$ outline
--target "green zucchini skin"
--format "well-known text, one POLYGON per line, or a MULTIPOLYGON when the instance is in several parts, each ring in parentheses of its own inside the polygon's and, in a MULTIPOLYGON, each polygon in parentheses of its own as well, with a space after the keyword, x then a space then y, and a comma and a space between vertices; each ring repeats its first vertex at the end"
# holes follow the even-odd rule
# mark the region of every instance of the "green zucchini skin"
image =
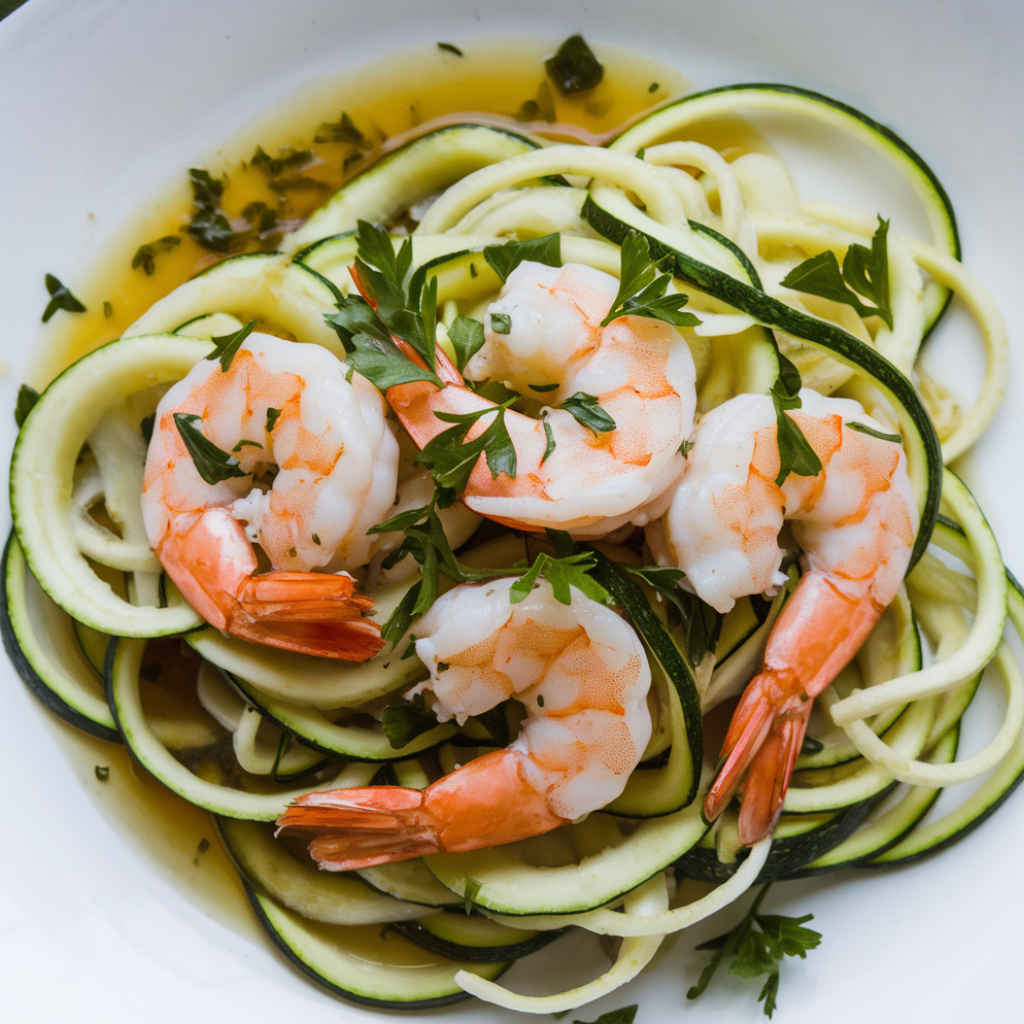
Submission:
MULTIPOLYGON (((528 938, 513 944, 496 946, 476 945, 449 940, 431 930, 431 923, 429 919, 418 921, 405 921, 396 923, 395 928, 412 941, 434 952, 455 959, 480 963, 511 961, 542 949, 564 933, 567 929, 554 930, 531 933, 528 938)), ((460 910, 453 913, 460 914, 460 910)))
MULTIPOLYGON (((647 237, 652 258, 670 256, 674 259, 676 276, 752 316, 760 323, 802 339, 832 356, 867 373, 894 402, 909 436, 905 437, 908 453, 921 462, 919 478, 915 481, 920 509, 920 524, 910 564, 911 569, 924 553, 937 519, 941 494, 943 467, 940 444, 933 424, 913 384, 881 354, 836 326, 801 313, 752 286, 667 244, 648 232, 639 232, 647 237)), ((584 204, 582 214, 595 230, 620 246, 628 233, 638 229, 604 210, 590 194, 584 204)))
MULTIPOLYGON (((343 954, 325 957, 318 955, 315 932, 310 932, 298 918, 282 909, 243 880, 246 895, 259 922, 272 942, 290 965, 322 987, 354 1004, 386 1010, 422 1010, 445 1007, 470 997, 453 980, 458 969, 471 969, 490 979, 498 977, 510 965, 506 963, 483 964, 452 960, 447 965, 439 964, 436 973, 442 976, 430 981, 412 977, 417 971, 399 971, 387 974, 361 962, 350 965, 343 954)), ((391 931, 392 941, 404 943, 410 941, 396 931, 391 931)))
MULTIPOLYGON (((0 588, 0 634, 5 649, 17 673, 36 698, 51 712, 68 724, 99 739, 120 744, 121 738, 110 714, 109 722, 98 716, 92 717, 70 703, 56 688, 45 681, 25 652, 12 620, 12 604, 25 600, 24 594, 11 593, 17 583, 17 576, 30 572, 19 549, 14 556, 13 549, 17 547, 17 541, 12 531, 5 544, 0 568, 3 584, 0 588), (15 575, 13 558, 21 563, 15 575)), ((97 685, 102 687, 102 682, 98 677, 97 685)))

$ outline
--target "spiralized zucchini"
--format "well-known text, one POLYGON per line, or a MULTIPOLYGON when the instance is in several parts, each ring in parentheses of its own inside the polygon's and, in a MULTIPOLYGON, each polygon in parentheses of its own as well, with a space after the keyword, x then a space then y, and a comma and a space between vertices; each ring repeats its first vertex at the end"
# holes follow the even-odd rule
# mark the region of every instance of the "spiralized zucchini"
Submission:
MULTIPOLYGON (((303 971, 357 1001, 377 1005, 438 1005, 466 995, 534 1014, 572 1010, 636 978, 667 936, 714 914, 757 883, 854 865, 878 866, 921 857, 972 829, 1004 799, 1024 772, 1024 673, 1005 635, 1024 636, 1024 595, 1003 565, 997 541, 966 485, 943 465, 969 451, 993 418, 1007 375, 1008 343, 1001 316, 982 285, 960 263, 953 209, 933 173, 903 141, 842 103, 788 86, 738 86, 695 95, 656 111, 604 148, 546 142, 484 125, 448 126, 417 139, 348 183, 273 253, 227 258, 158 302, 122 339, 73 365, 46 391, 22 428, 11 471, 16 543, 7 561, 5 639, 21 671, 58 714, 109 739, 113 722, 140 762, 173 790, 216 814, 262 921, 303 971), (501 285, 480 254, 486 246, 558 233, 563 258, 618 274, 621 242, 631 230, 646 236, 653 255, 666 257, 701 324, 682 329, 694 357, 700 414, 740 392, 768 392, 784 354, 816 391, 859 400, 872 416, 902 433, 922 518, 915 563, 900 594, 856 659, 821 697, 773 839, 742 850, 731 811, 710 828, 700 813, 717 750, 701 750, 700 715, 736 695, 753 675, 788 588, 769 603, 740 602, 725 618, 718 649, 692 665, 682 624, 651 591, 635 585, 618 600, 658 662, 651 706, 658 729, 626 795, 604 812, 511 846, 380 866, 340 879, 320 874, 272 841, 266 827, 297 793, 379 781, 423 788, 449 766, 504 743, 478 721, 441 725, 396 749, 380 726, 380 710, 427 674, 401 642, 365 664, 334 663, 255 646, 204 628, 161 574, 139 521, 144 419, 164 389, 210 350, 204 340, 255 318, 263 330, 345 352, 325 318, 351 290, 359 219, 411 229, 413 280, 437 283, 438 340, 451 350, 448 332, 459 316, 480 316, 501 285), (933 237, 923 240, 888 231, 888 270, 893 323, 781 285, 788 271, 808 257, 870 246, 879 218, 891 212, 846 210, 825 196, 797 197, 786 166, 765 152, 717 151, 690 138, 690 126, 752 109, 827 123, 887 157, 917 193, 933 237), (454 905, 482 923, 479 947, 465 937, 462 958, 433 953, 424 981, 389 1000, 386 952, 372 983, 349 978, 362 927, 446 916, 454 905), (588 984, 545 996, 518 995, 495 980, 507 961, 537 948, 537 937, 567 929, 623 938, 611 966, 588 984), (987 367, 983 386, 964 407, 918 368, 922 347, 951 294, 974 318, 987 367), (1000 724, 979 753, 956 759, 960 722, 977 696, 994 689, 1000 724), (106 704, 87 658, 51 658, 47 640, 63 644, 80 623, 94 649, 109 640, 106 704), (935 821, 926 817, 937 788, 989 775, 967 800, 935 821), (679 903, 675 882, 689 877, 718 883, 696 901, 679 903)), ((513 533, 483 542, 450 529, 462 562, 522 573, 546 541, 513 533)), ((419 576, 369 565, 363 584, 386 618, 419 576)), ((648 554, 634 535, 601 548, 606 580, 648 554)), ((415 943, 429 941, 429 926, 404 930, 415 943)))

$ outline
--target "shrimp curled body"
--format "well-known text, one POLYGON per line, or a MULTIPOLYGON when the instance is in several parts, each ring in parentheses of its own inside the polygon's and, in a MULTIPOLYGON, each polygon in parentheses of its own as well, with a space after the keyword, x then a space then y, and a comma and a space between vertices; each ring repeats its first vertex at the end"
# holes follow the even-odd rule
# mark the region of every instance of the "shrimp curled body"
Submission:
POLYGON ((633 629, 613 611, 573 590, 570 606, 555 601, 549 584, 541 581, 521 603, 510 604, 511 578, 483 584, 459 586, 439 599, 414 627, 417 654, 429 668, 430 678, 414 690, 426 690, 438 719, 464 721, 511 698, 524 705, 526 718, 511 745, 475 758, 421 791, 393 785, 315 793, 300 797, 279 820, 280 831, 314 837, 308 849, 323 869, 345 870, 444 851, 453 852, 491 847, 540 834, 606 805, 620 794, 642 756, 653 729, 647 702, 651 671, 641 644, 633 629))
POLYGON ((779 817, 790 774, 801 747, 812 703, 854 655, 897 592, 909 564, 918 517, 902 445, 857 428, 885 432, 855 401, 825 397, 805 388, 800 409, 789 413, 820 459, 823 468, 816 476, 789 475, 780 486, 775 483, 780 466, 775 409, 768 396, 739 395, 706 414, 699 426, 683 477, 662 525, 670 556, 699 597, 724 613, 740 595, 768 592, 785 581, 778 537, 784 520, 790 520, 794 539, 802 550, 802 576, 770 634, 761 672, 748 685, 736 709, 723 746, 721 770, 706 798, 705 813, 713 821, 741 788, 740 839, 749 846, 770 833, 779 817))
POLYGON ((211 625, 247 640, 316 655, 355 660, 369 658, 382 647, 378 626, 363 616, 373 601, 355 591, 355 581, 346 571, 367 564, 374 541, 365 531, 388 516, 395 496, 398 445, 385 422, 383 403, 377 390, 357 375, 346 382, 344 365, 325 349, 254 333, 237 351, 225 371, 217 360, 203 360, 167 392, 158 407, 145 468, 142 504, 147 535, 165 570, 188 601, 211 625), (188 417, 221 452, 234 453, 240 475, 207 483, 183 440, 175 414, 188 417), (257 543, 271 564, 271 571, 258 573, 257 543))
MULTIPOLYGON (((500 380, 525 397, 547 404, 536 418, 510 410, 503 414, 517 456, 517 475, 493 477, 481 455, 461 499, 475 512, 515 528, 565 530, 582 539, 602 536, 627 523, 643 524, 664 512, 670 490, 684 467, 678 449, 691 430, 695 406, 695 366, 685 339, 675 328, 656 320, 633 316, 620 317, 601 328, 619 287, 615 277, 584 265, 570 264, 554 268, 526 260, 511 273, 499 298, 489 308, 485 319, 486 343, 465 368, 471 378, 500 380), (591 397, 614 422, 612 430, 592 430, 559 405, 579 394, 591 397)), ((420 449, 449 425, 434 413, 464 414, 492 408, 492 404, 468 388, 460 375, 439 350, 438 371, 446 387, 420 382, 395 386, 386 391, 388 401, 420 449)), ((485 415, 468 435, 471 439, 482 433, 494 418, 485 415)))

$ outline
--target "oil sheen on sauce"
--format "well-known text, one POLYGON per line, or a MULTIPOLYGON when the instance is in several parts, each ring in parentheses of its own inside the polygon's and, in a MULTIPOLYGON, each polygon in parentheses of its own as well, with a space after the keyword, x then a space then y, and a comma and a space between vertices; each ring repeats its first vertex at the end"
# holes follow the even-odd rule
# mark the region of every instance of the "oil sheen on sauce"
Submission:
MULTIPOLYGON (((278 228, 297 226, 347 178, 424 127, 450 120, 487 118, 495 123, 550 139, 600 143, 649 108, 683 92, 687 84, 679 72, 655 65, 647 58, 615 47, 592 47, 606 69, 602 83, 584 95, 562 98, 546 77, 543 61, 556 49, 558 40, 505 40, 460 44, 461 55, 435 44, 315 84, 252 123, 202 158, 183 153, 179 187, 155 198, 149 208, 125 212, 130 228, 93 262, 98 270, 71 287, 88 308, 84 314, 55 316, 43 333, 46 347, 28 382, 40 388, 74 359, 118 337, 149 306, 209 264, 237 252, 273 248, 275 232, 254 233, 240 246, 220 255, 202 247, 183 230, 193 212, 188 168, 197 166, 224 183, 221 207, 233 226, 246 224, 245 212, 258 202, 274 212, 278 228), (177 242, 153 245, 152 261, 134 259, 142 247, 171 236, 177 242), (270 182, 266 160, 277 160, 276 171, 285 184, 270 182), (309 160, 291 159, 292 154, 310 152, 309 160)), ((96 740, 54 719, 51 729, 99 810, 124 833, 126 840, 173 884, 231 930, 252 936, 258 933, 236 872, 219 844, 211 817, 169 792, 116 745, 96 740)))

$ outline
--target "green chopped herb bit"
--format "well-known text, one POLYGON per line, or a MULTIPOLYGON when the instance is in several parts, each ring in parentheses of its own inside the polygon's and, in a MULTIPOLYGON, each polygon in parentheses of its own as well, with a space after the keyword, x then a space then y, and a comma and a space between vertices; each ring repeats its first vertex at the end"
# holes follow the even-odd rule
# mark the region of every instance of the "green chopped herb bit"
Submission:
POLYGON ((355 124, 347 112, 342 112, 337 122, 324 122, 318 128, 314 137, 315 143, 343 143, 357 146, 366 142, 364 134, 355 124))
POLYGON ((528 386, 531 390, 540 393, 546 393, 558 390, 561 385, 558 383, 552 383, 550 384, 532 384, 528 386))
POLYGON ((686 438, 679 446, 678 451, 683 457, 685 459, 695 446, 696 443, 686 438))
POLYGON ((443 42, 438 42, 437 47, 444 51, 449 52, 459 57, 464 56, 463 51, 451 43, 443 42))
POLYGON ((847 248, 841 270, 834 252, 827 250, 805 261, 789 272, 781 283, 785 287, 852 306, 862 318, 877 314, 892 330, 893 322, 889 291, 889 270, 887 248, 887 235, 889 223, 878 216, 878 226, 873 236, 870 249, 855 242, 847 248), (859 296, 869 299, 875 306, 867 305, 859 296))
POLYGON ((201 478, 210 485, 235 477, 244 477, 248 475, 240 466, 234 457, 220 448, 207 438, 200 428, 201 416, 195 414, 173 413, 176 426, 201 478))
POLYGON ((277 421, 282 414, 282 410, 275 408, 268 408, 266 418, 266 431, 269 433, 273 431, 277 421))
POLYGON ((523 241, 514 240, 498 245, 486 246, 483 251, 485 260, 504 282, 523 261, 537 262, 550 267, 560 267, 562 263, 561 259, 560 236, 557 232, 544 236, 523 241))
POLYGON ((507 335, 511 332, 512 323, 509 315, 501 313, 492 313, 490 318, 492 331, 496 334, 507 335))
POLYGON ((706 990, 719 966, 730 958, 728 973, 747 978, 767 976, 757 1000, 764 1003, 764 1014, 771 1018, 775 1010, 780 977, 780 965, 786 956, 806 957, 807 952, 820 944, 822 934, 802 926, 814 916, 809 914, 796 918, 779 915, 761 915, 759 908, 770 886, 765 885, 743 919, 729 932, 695 947, 714 951, 712 958, 704 969, 697 984, 687 991, 687 999, 696 999, 706 990))
POLYGON ((578 1020, 574 1020, 572 1024, 632 1024, 638 1008, 638 1004, 633 1004, 600 1015, 594 1022, 585 1022, 578 1020))
POLYGON ((114 310, 112 304, 108 301, 103 301, 103 314, 105 319, 110 319, 113 315, 114 310))
POLYGON ((471 914, 482 886, 481 882, 471 877, 467 877, 464 892, 464 908, 467 915, 471 914))
POLYGON ((417 458, 417 462, 428 470, 439 487, 446 493, 445 504, 451 504, 464 490, 480 455, 484 455, 491 474, 495 480, 501 472, 514 479, 517 469, 516 452, 503 416, 511 401, 498 406, 461 414, 434 412, 438 419, 456 424, 437 435, 426 444, 417 458), (466 440, 470 429, 481 417, 497 413, 492 422, 475 438, 466 440))
POLYGON ((615 419, 599 405, 599 400, 594 396, 581 392, 577 392, 556 407, 569 412, 581 425, 589 429, 596 434, 604 433, 616 429, 615 419))
POLYGON ((815 476, 821 471, 822 465, 819 458, 795 421, 786 414, 787 410, 799 409, 803 403, 799 395, 801 384, 800 373, 790 360, 778 351, 779 375, 770 392, 776 412, 777 430, 777 441, 780 457, 780 468, 775 482, 780 487, 791 472, 799 476, 815 476))
MULTIPOLYGON (((137 250, 132 259, 131 264, 132 269, 142 268, 147 275, 152 275, 155 270, 155 260, 157 255, 170 251, 182 242, 179 236, 173 235, 167 235, 151 242, 141 245, 137 250)), ((108 304, 104 303, 105 311, 108 304)))
POLYGON ((542 121, 552 125, 556 120, 556 111, 553 93, 547 81, 542 81, 534 98, 525 100, 514 116, 516 120, 520 122, 542 121))
POLYGON ((448 337, 455 351, 457 368, 462 371, 471 359, 485 343, 485 333, 483 324, 478 320, 465 316, 460 316, 454 320, 448 330, 448 337))
POLYGON ((242 216, 251 226, 258 235, 265 235, 273 231, 277 226, 277 212, 263 201, 255 201, 246 205, 242 211, 242 216))
POLYGON ((658 319, 677 327, 698 325, 701 321, 690 312, 681 312, 688 300, 688 296, 682 293, 665 294, 673 276, 667 272, 658 277, 658 271, 669 265, 669 256, 656 261, 651 257, 648 239, 632 229, 623 240, 620 250, 620 286, 609 311, 600 326, 606 326, 619 317, 630 315, 658 319))
POLYGON ((545 67, 557 90, 563 95, 574 95, 592 89, 602 82, 604 71, 603 67, 581 35, 576 34, 565 40, 553 56, 545 62, 545 67))
POLYGON ((220 360, 221 372, 227 372, 238 350, 251 333, 257 324, 257 320, 251 320, 238 330, 228 335, 216 336, 210 339, 214 346, 213 351, 205 358, 210 361, 220 360))
POLYGON ((140 431, 144 441, 148 447, 152 439, 152 435, 155 424, 155 414, 144 416, 140 423, 140 431))
POLYGON ((661 85, 657 82, 652 82, 648 89, 648 93, 652 93, 657 92, 661 85))
POLYGON ((210 848, 210 842, 206 837, 202 837, 199 842, 197 848, 197 853, 201 855, 208 851, 210 848))
POLYGON ((58 310, 62 310, 72 313, 81 313, 86 311, 85 305, 73 295, 69 289, 56 277, 51 274, 45 274, 45 285, 50 298, 42 316, 42 322, 47 323, 58 310))
POLYGON ((871 436, 880 440, 896 443, 902 443, 903 438, 899 434, 883 432, 875 429, 865 424, 855 421, 845 422, 845 426, 852 430, 871 436))
POLYGON ((556 442, 552 428, 547 419, 543 419, 542 424, 545 434, 546 440, 545 449, 540 463, 543 464, 556 448, 556 442))
POLYGON ((228 252, 235 237, 233 229, 220 209, 220 203, 224 188, 224 180, 213 178, 207 170, 192 167, 189 172, 193 195, 193 203, 196 208, 186 230, 203 247, 216 252, 228 252))
POLYGON ((110 772, 109 766, 95 765, 94 770, 96 779, 101 782, 106 782, 109 780, 110 772))
POLYGON ((539 577, 543 576, 551 587, 555 600, 565 605, 571 605, 571 592, 570 587, 574 587, 587 597, 606 605, 613 603, 609 592, 588 573, 596 564, 594 553, 585 551, 554 558, 545 552, 538 555, 530 569, 511 586, 509 592, 510 603, 517 604, 523 601, 533 589, 539 577))
POLYGON ((384 733, 393 749, 399 749, 408 745, 413 739, 437 726, 437 719, 432 709, 428 707, 422 693, 418 693, 410 700, 397 702, 386 706, 382 711, 381 726, 384 733))
POLYGON ((263 449, 264 446, 258 441, 246 439, 241 439, 232 447, 232 453, 237 453, 244 447, 253 447, 263 449))
POLYGON ((313 533, 312 538, 313 542, 318 546, 321 546, 321 541, 317 533, 313 533))
POLYGON ((14 414, 16 425, 20 428, 23 424, 27 416, 38 400, 40 396, 38 391, 26 384, 23 384, 19 387, 14 414))

